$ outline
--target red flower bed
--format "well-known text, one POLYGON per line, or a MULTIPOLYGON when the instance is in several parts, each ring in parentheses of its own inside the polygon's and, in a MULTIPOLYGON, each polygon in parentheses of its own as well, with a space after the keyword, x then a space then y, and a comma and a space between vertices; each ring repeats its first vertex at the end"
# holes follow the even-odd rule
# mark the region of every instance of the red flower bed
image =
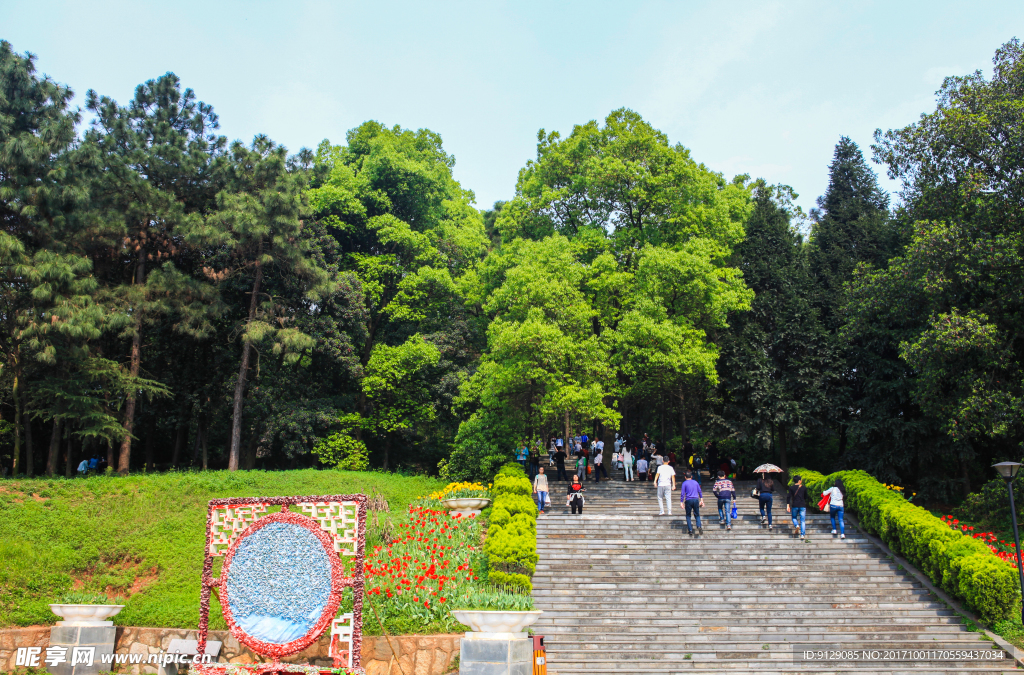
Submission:
POLYGON ((939 519, 953 529, 959 529, 965 534, 981 541, 986 544, 995 555, 1002 560, 1013 566, 1017 566, 1016 551, 1016 547, 1014 543, 998 539, 997 535, 992 532, 974 532, 974 526, 963 525, 950 514, 939 519))
MULTIPOLYGON (((452 517, 449 512, 414 506, 409 508, 410 523, 398 526, 396 539, 389 546, 376 546, 367 555, 364 567, 366 578, 366 595, 386 627, 431 627, 443 630, 453 630, 457 625, 445 605, 477 581, 469 558, 479 547, 479 525, 475 518, 452 517)), ((367 621, 376 621, 372 616, 367 616, 367 621)))

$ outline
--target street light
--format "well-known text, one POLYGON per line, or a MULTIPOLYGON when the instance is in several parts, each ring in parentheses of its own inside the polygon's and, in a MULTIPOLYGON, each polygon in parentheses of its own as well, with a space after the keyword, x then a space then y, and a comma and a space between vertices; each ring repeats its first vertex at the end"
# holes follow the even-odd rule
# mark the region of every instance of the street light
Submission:
MULTIPOLYGON (((1021 463, 1013 462, 1003 462, 992 465, 999 473, 1006 483, 1009 494, 1010 506, 1015 542, 1017 563, 1022 592, 1024 594, 1024 566, 1021 559, 1022 555, 1013 492, 1012 482, 1022 465, 1021 463)), ((1022 602, 1022 623, 1024 623, 1024 602, 1022 602)))

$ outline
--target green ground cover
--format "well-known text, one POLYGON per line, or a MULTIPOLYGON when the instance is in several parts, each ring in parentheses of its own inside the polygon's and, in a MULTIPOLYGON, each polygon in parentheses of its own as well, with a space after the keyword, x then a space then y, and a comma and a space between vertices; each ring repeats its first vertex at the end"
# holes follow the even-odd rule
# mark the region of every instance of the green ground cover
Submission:
MULTIPOLYGON (((57 620, 46 605, 68 590, 96 591, 128 597, 127 606, 114 620, 119 625, 195 628, 199 619, 199 600, 207 501, 214 498, 358 493, 382 495, 389 502, 392 526, 408 520, 408 505, 416 499, 444 486, 442 481, 420 476, 411 477, 375 472, 301 470, 277 472, 217 472, 134 475, 125 478, 100 476, 81 479, 40 479, 11 481, 0 484, 0 627, 51 624, 57 620)), ((385 519, 369 519, 368 546, 378 544, 385 519)), ((211 628, 226 629, 217 602, 211 603, 211 628)))

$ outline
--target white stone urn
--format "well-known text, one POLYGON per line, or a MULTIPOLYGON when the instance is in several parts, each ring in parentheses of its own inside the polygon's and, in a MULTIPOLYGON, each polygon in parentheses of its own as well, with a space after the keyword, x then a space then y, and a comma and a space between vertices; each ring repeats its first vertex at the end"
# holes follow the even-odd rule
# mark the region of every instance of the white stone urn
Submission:
POLYGON ((51 611, 65 620, 56 622, 56 626, 113 626, 113 622, 108 619, 116 615, 123 609, 125 605, 73 604, 50 604, 51 611))
POLYGON ((452 614, 460 622, 472 628, 473 634, 467 633, 466 638, 526 637, 525 629, 536 622, 544 612, 540 610, 519 611, 480 610, 453 610, 452 614))
POLYGON ((486 508, 492 501, 488 498, 454 498, 442 500, 441 503, 452 515, 461 514, 464 518, 473 515, 479 515, 482 509, 486 508))

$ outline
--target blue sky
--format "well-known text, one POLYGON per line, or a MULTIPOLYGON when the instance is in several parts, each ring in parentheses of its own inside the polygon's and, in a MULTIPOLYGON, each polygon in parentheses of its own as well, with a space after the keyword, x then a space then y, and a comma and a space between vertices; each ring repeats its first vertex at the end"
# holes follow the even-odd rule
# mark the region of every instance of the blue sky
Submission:
POLYGON ((247 140, 261 132, 295 150, 327 138, 341 143, 347 130, 368 119, 437 131, 456 160, 455 176, 476 194, 479 207, 513 196, 518 171, 534 154, 538 128, 563 132, 622 106, 634 109, 675 141, 690 147, 695 159, 728 176, 743 172, 795 187, 806 210, 827 185, 827 165, 840 134, 852 137, 867 153, 874 129, 904 126, 934 107, 934 93, 945 76, 989 69, 996 47, 1015 36, 1024 37, 1024 2, 727 2, 311 2, 291 1, 61 2, 45 0, 0 0, 0 35, 18 51, 38 54, 38 70, 72 86, 81 99, 89 87, 127 103, 136 84, 171 70, 219 113, 224 135, 247 140))

